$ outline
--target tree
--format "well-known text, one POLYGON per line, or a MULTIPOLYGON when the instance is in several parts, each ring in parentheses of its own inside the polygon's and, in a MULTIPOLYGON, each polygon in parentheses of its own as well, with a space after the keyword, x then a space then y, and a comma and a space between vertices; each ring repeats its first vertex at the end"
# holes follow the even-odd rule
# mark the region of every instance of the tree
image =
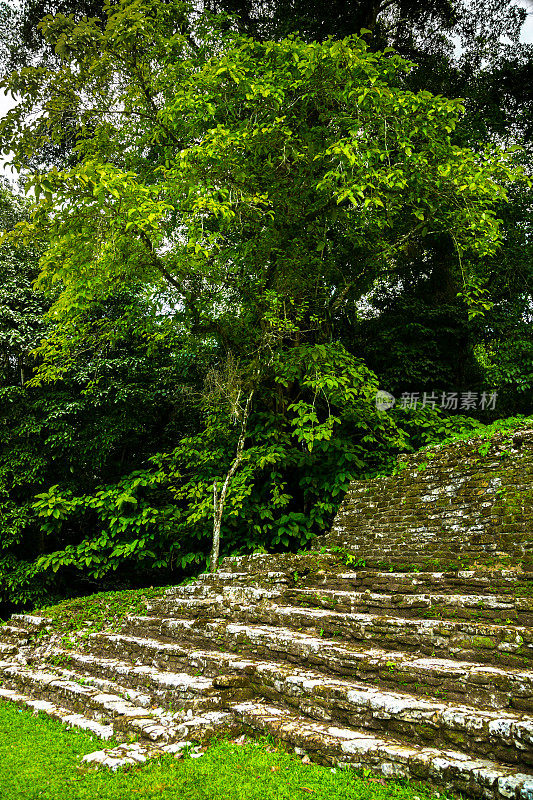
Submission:
POLYGON ((279 39, 296 32, 308 41, 322 41, 329 37, 341 38, 359 33, 364 28, 375 40, 377 47, 382 47, 389 43, 388 39, 400 23, 408 21, 411 28, 416 28, 419 33, 430 24, 448 28, 457 20, 456 5, 450 0, 432 0, 426 4, 415 0, 372 0, 368 2, 361 0, 338 0, 326 5, 313 0, 309 2, 282 0, 267 4, 250 0, 205 0, 204 7, 213 12, 222 11, 236 16, 241 32, 263 40, 279 39))
MULTIPOLYGON (((360 38, 309 44, 297 38, 261 43, 198 20, 192 31, 183 6, 136 1, 108 7, 106 23, 60 16, 45 21, 44 32, 63 59, 61 68, 51 72, 31 67, 8 77, 3 85, 22 99, 0 126, 20 168, 29 165, 49 139, 61 142, 65 113, 76 110, 76 160, 72 165, 30 178, 36 192, 33 219, 18 226, 17 235, 44 248, 39 286, 53 292, 54 335, 41 349, 40 381, 56 376, 57 358, 90 313, 114 294, 141 289, 149 304, 159 296, 166 320, 186 337, 210 343, 220 362, 229 351, 237 357, 247 381, 254 374, 256 353, 274 330, 276 343, 253 396, 246 450, 220 408, 206 413, 204 426, 155 461, 175 500, 173 520, 177 553, 196 555, 190 537, 204 540, 219 498, 213 503, 213 487, 231 475, 224 501, 227 535, 237 514, 257 515, 260 540, 289 547, 291 536, 299 545, 327 525, 350 477, 378 466, 403 439, 393 420, 379 415, 373 402, 377 378, 338 342, 345 306, 363 299, 376 281, 394 278, 408 255, 416 251, 419 275, 427 258, 441 241, 457 254, 451 265, 467 296, 473 285, 473 302, 481 302, 476 279, 501 240, 494 205, 505 200, 508 186, 519 178, 511 156, 493 148, 476 151, 458 147, 451 139, 463 112, 460 102, 403 87, 411 65, 392 52, 372 53, 360 38), (267 504, 281 513, 269 521, 267 504), (236 452, 240 470, 231 472, 236 452)), ((105 508, 106 529, 95 569, 97 574, 122 556, 144 547, 142 536, 118 543, 109 535, 112 503, 130 496, 125 489, 143 478, 133 475, 120 487, 66 500, 64 520, 81 508, 105 508)), ((78 565, 92 548, 84 540, 47 559, 49 564, 78 565)), ((237 528, 229 547, 253 543, 237 528)), ((56 492, 47 492, 39 509, 54 507, 56 492)))
MULTIPOLYGON (((416 62, 417 66, 401 79, 410 90, 428 89, 437 94, 465 98, 465 111, 452 135, 453 143, 477 149, 492 141, 527 144, 530 139, 531 101, 531 48, 518 41, 526 12, 508 0, 480 0, 474 4, 458 0, 361 2, 352 0, 341 5, 304 3, 281 0, 267 4, 245 0, 210 0, 205 7, 238 15, 238 29, 259 39, 278 39, 290 32, 299 31, 305 40, 322 40, 329 35, 340 37, 367 29, 364 37, 373 51, 390 44, 400 53, 416 62)), ((341 328, 348 347, 359 347, 370 336, 369 345, 354 351, 367 357, 390 388, 398 382, 389 383, 389 349, 380 347, 378 340, 393 340, 398 358, 392 371, 404 372, 408 354, 415 356, 409 365, 410 379, 401 388, 425 387, 428 373, 439 375, 447 386, 467 385, 472 389, 478 381, 493 382, 495 371, 488 373, 475 354, 480 353, 487 338, 506 339, 510 329, 499 310, 500 262, 505 262, 516 299, 509 305, 509 289, 504 290, 506 309, 520 306, 528 292, 527 247, 510 247, 517 230, 525 230, 530 209, 523 189, 511 193, 512 207, 497 210, 504 223, 500 255, 491 268, 485 263, 482 299, 494 304, 494 314, 485 308, 485 323, 469 321, 461 295, 464 281, 448 239, 442 236, 432 247, 412 250, 390 280, 381 279, 376 293, 375 320, 367 326, 355 324, 357 309, 355 298, 345 305, 341 328), (410 338, 413 330, 401 320, 414 317, 425 338, 416 337, 414 350, 410 338), (442 335, 444 325, 460 356, 450 358, 450 349, 442 335), (416 280, 430 264, 432 273, 428 279, 416 280), (435 332, 422 318, 427 313, 435 322, 435 332), (392 309, 399 302, 401 310, 392 309), (442 318, 443 304, 447 310, 442 318)), ((44 12, 70 14, 78 21, 85 15, 106 19, 101 0, 29 0, 21 7, 4 6, 4 45, 11 54, 8 69, 23 63, 36 63, 53 71, 62 64, 52 36, 47 41, 37 24, 44 12)), ((59 168, 77 161, 77 141, 84 136, 78 129, 75 94, 70 109, 64 102, 54 144, 45 137, 33 152, 32 167, 56 164, 59 168)), ((524 357, 515 362, 507 349, 505 359, 518 382, 523 374, 524 357)), ((190 16, 190 9, 177 7, 175 23, 190 29, 184 18, 190 16)), ((237 23, 228 20, 220 22, 229 29, 237 23)), ((531 170, 531 156, 526 157, 526 168, 531 170)))
POLYGON ((11 76, 4 85, 24 98, 2 123, 2 138, 9 138, 21 169, 46 137, 62 136, 62 109, 75 103, 80 119, 79 165, 34 178, 37 201, 33 225, 26 226, 28 235, 49 241, 40 282, 61 281, 63 288, 55 307, 61 314, 83 299, 91 271, 91 293, 106 291, 110 281, 122 284, 139 280, 156 285, 164 278, 187 319, 224 337, 225 320, 215 307, 246 310, 246 331, 263 319, 265 292, 283 294, 307 309, 304 325, 318 312, 324 330, 348 294, 362 295, 376 276, 394 272, 399 254, 444 234, 464 258, 482 258, 495 250, 500 236, 491 205, 506 196, 505 186, 516 172, 503 152, 479 153, 452 145, 450 138, 462 111, 461 103, 424 92, 412 94, 397 84, 410 66, 395 54, 375 55, 359 39, 308 45, 296 39, 264 44, 199 29, 203 42, 198 54, 176 24, 177 10, 170 3, 163 14, 138 2, 109 9, 108 23, 102 31, 95 19, 78 24, 62 16, 47 21, 47 33, 65 54, 64 67, 52 76, 33 68, 11 76), (24 115, 29 108, 40 113, 28 121, 24 115))

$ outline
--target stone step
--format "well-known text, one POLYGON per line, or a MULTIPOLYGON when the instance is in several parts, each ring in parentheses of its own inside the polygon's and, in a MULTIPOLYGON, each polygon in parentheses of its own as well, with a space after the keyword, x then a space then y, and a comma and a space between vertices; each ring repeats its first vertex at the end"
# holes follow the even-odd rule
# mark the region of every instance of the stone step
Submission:
MULTIPOLYGON (((235 702, 238 697, 246 698, 249 693, 243 690, 244 680, 236 674, 224 674, 223 663, 218 663, 208 678, 199 674, 198 654, 180 650, 178 669, 189 669, 187 673, 158 668, 150 664, 136 664, 120 659, 56 648, 49 653, 52 660, 60 660, 78 673, 90 676, 91 683, 104 691, 109 691, 119 680, 122 687, 121 695, 144 707, 159 703, 165 707, 182 711, 192 710, 195 714, 223 707, 230 701, 235 702)), ((121 639, 122 647, 112 649, 132 652, 134 657, 140 653, 150 661, 160 657, 158 642, 156 647, 131 650, 131 642, 121 639)), ((94 650, 99 651, 97 643, 94 650)), ((69 671, 61 671, 67 675, 69 671)))
POLYGON ((281 577, 275 586, 272 582, 266 587, 257 587, 257 578, 253 580, 244 573, 227 573, 200 576, 198 581, 166 592, 161 599, 150 604, 149 609, 156 614, 166 616, 179 601, 183 610, 188 603, 194 614, 200 608, 222 608, 222 603, 228 601, 232 603, 256 603, 266 599, 275 600, 283 604, 328 608, 335 610, 368 613, 380 612, 406 617, 442 618, 492 621, 496 624, 533 626, 533 596, 516 596, 509 585, 502 588, 502 594, 488 594, 480 578, 472 581, 461 594, 457 588, 452 590, 436 577, 443 574, 435 573, 431 576, 441 591, 428 591, 428 584, 410 577, 409 582, 393 581, 387 583, 388 573, 338 573, 335 583, 344 588, 330 588, 331 581, 319 586, 308 587, 304 577, 295 583, 292 576, 281 577), (365 584, 375 581, 380 591, 373 591, 365 584), (477 584, 482 593, 477 593, 477 584))
POLYGON ((407 527, 400 533, 394 522, 387 523, 378 516, 372 521, 372 526, 363 530, 333 526, 332 531, 320 539, 326 547, 336 547, 347 553, 362 567, 369 569, 411 571, 415 568, 422 570, 454 570, 469 569, 473 564, 521 569, 530 535, 525 531, 505 531, 475 537, 463 529, 457 536, 453 530, 448 529, 443 533, 439 523, 430 528, 407 527))
POLYGON ((44 616, 29 614, 13 614, 9 621, 14 626, 18 626, 25 629, 28 633, 36 633, 51 628, 52 620, 44 616))
POLYGON ((182 642, 189 637, 193 643, 207 638, 222 647, 263 658, 271 658, 304 666, 310 665, 318 667, 331 674, 342 675, 374 683, 387 688, 393 686, 402 690, 443 699, 477 704, 481 707, 498 709, 513 708, 520 711, 533 712, 533 671, 506 669, 487 665, 433 657, 425 658, 403 652, 385 650, 376 647, 364 648, 345 643, 341 640, 294 631, 290 628, 232 623, 226 620, 217 620, 193 623, 189 620, 163 619, 130 616, 123 631, 136 635, 162 637, 167 641, 174 636, 182 642))
MULTIPOLYGON (((263 591, 271 591, 276 592, 288 586, 293 586, 295 582, 294 573, 282 571, 272 571, 259 573, 255 576, 247 572, 223 571, 219 570, 215 573, 201 573, 194 582, 188 585, 187 591, 195 593, 198 588, 206 588, 211 591, 221 588, 232 587, 256 587, 260 586, 263 591)), ((181 593, 186 587, 171 587, 167 592, 181 593)))
POLYGON ((317 671, 294 669, 283 672, 275 665, 269 664, 260 668, 254 682, 259 694, 278 703, 283 703, 314 719, 385 733, 419 743, 446 749, 452 746, 460 750, 529 769, 533 766, 533 717, 510 712, 485 711, 469 706, 461 706, 412 696, 405 693, 387 691, 343 680, 326 678, 317 671))
POLYGON ((147 743, 118 744, 118 746, 105 748, 85 755, 81 760, 86 763, 109 768, 110 770, 115 771, 121 768, 134 766, 146 762, 149 758, 160 757, 166 754, 181 757, 187 750, 192 758, 197 757, 205 752, 204 748, 190 740, 185 740, 180 742, 163 745, 154 745, 147 743))
MULTIPOLYGON (((452 744, 511 763, 533 764, 533 718, 520 712, 483 710, 467 705, 458 705, 442 701, 430 700, 404 692, 386 690, 352 681, 328 676, 318 670, 296 668, 289 665, 234 656, 233 667, 248 677, 250 687, 257 694, 275 701, 290 704, 303 713, 320 720, 335 720, 341 724, 380 730, 446 747, 452 744)), ((150 652, 157 653, 161 643, 156 640, 142 639, 120 635, 95 634, 89 639, 96 645, 106 641, 109 648, 123 652, 127 649, 138 657, 149 658, 150 652)), ((204 658, 220 665, 220 653, 207 652, 204 658)), ((210 632, 216 640, 216 629, 210 632)))
POLYGON ((69 727, 74 727, 87 732, 92 733, 104 740, 110 739, 114 734, 113 726, 99 723, 92 719, 80 714, 74 714, 71 710, 45 700, 37 700, 26 694, 23 694, 16 690, 0 687, 0 700, 13 703, 21 707, 26 707, 37 713, 41 712, 63 723, 69 727))
POLYGON ((474 569, 443 572, 390 572, 362 570, 337 576, 350 581, 349 589, 356 589, 406 594, 432 591, 462 594, 487 595, 498 594, 533 598, 533 573, 525 573, 520 570, 502 570, 474 569))
MULTIPOLYGON (((161 598, 151 601, 147 607, 152 607, 165 602, 170 603, 190 599, 206 599, 214 603, 220 601, 221 596, 237 603, 256 603, 266 600, 279 598, 286 589, 285 584, 278 587, 250 585, 246 584, 240 585, 235 585, 230 581, 216 585, 212 585, 203 580, 187 584, 168 588, 161 598)), ((231 574, 227 573, 228 579, 231 574)))
POLYGON ((206 586, 221 587, 226 585, 241 586, 269 586, 277 588, 286 585, 292 588, 310 588, 319 587, 349 591, 357 590, 362 591, 367 590, 392 594, 411 594, 432 592, 483 595, 498 594, 533 598, 533 572, 527 573, 517 569, 502 570, 486 569, 458 570, 454 571, 398 572, 360 569, 354 570, 342 565, 329 569, 318 569, 309 562, 293 563, 294 569, 289 568, 275 572, 276 560, 286 556, 272 555, 269 572, 259 570, 255 572, 239 571, 236 563, 231 570, 200 574, 196 583, 206 586))
MULTIPOLYGON (((131 635, 124 633, 115 634, 96 632, 90 635, 83 643, 86 650, 98 659, 122 659, 126 657, 138 667, 145 669, 154 668, 161 673, 172 673, 184 671, 213 678, 214 685, 221 689, 227 687, 240 687, 242 683, 234 680, 238 676, 245 676, 253 672, 257 660, 252 658, 244 658, 231 652, 223 652, 214 649, 200 648, 194 644, 195 634, 193 629, 194 623, 189 620, 181 620, 181 631, 191 630, 190 640, 183 642, 162 641, 156 637, 131 635)), ((212 642, 207 640, 208 647, 212 648, 212 642)), ((202 641, 206 644, 206 637, 201 637, 202 641)), ((69 651, 75 659, 75 651, 69 651)), ((177 620, 169 620, 173 625, 177 620)), ((130 674, 134 674, 130 664, 130 674)))
POLYGON ((497 624, 533 626, 533 598, 502 595, 413 592, 385 591, 385 585, 379 593, 364 589, 301 588, 293 585, 287 585, 287 580, 275 590, 231 582, 233 573, 222 573, 223 582, 216 584, 203 580, 167 591, 163 597, 150 603, 148 609, 155 613, 163 613, 175 607, 184 608, 189 604, 195 613, 198 608, 222 608, 222 603, 256 603, 266 599, 275 600, 288 605, 328 608, 343 612, 375 613, 380 612, 406 617, 443 618, 493 621, 497 624))
MULTIPOLYGON (((310 586, 328 584, 333 588, 343 588, 341 576, 346 576, 348 580, 364 581, 367 586, 379 585, 380 581, 392 579, 408 585, 412 579, 426 583, 431 589, 441 585, 445 590, 458 588, 461 593, 470 593, 469 584, 475 585, 475 593, 510 592, 532 596, 533 572, 523 570, 522 566, 504 555, 500 558, 493 557, 493 564, 487 563, 485 559, 470 559, 470 565, 465 566, 459 557, 460 549, 455 552, 452 560, 448 550, 441 552, 438 558, 420 558, 420 545, 414 533, 411 543, 404 543, 393 559, 383 557, 382 544, 373 550, 371 559, 366 559, 366 547, 361 547, 359 553, 354 552, 353 539, 348 537, 344 546, 340 547, 333 543, 329 543, 324 535, 316 540, 317 549, 295 554, 258 554, 225 558, 221 561, 219 573, 233 573, 248 574, 256 579, 257 584, 263 584, 266 573, 284 573, 293 580, 296 572, 299 580, 307 581, 310 586)), ((200 579, 209 581, 208 576, 200 579)))
MULTIPOLYGON (((96 689, 101 693, 118 695, 122 698, 144 708, 149 708, 156 705, 152 696, 147 690, 142 691, 135 687, 131 686, 129 681, 118 682, 109 678, 106 678, 101 670, 92 674, 82 668, 78 669, 77 661, 73 660, 68 667, 55 665, 52 650, 50 653, 51 659, 44 662, 35 662, 39 670, 53 669, 58 678, 77 683, 81 685, 96 689)), ((64 665, 68 663, 68 651, 57 650, 57 656, 64 665)))
POLYGON ((323 551, 308 551, 296 554, 288 553, 269 554, 265 553, 226 557, 221 560, 218 572, 236 572, 252 574, 258 576, 273 572, 283 572, 291 575, 297 570, 301 575, 305 571, 323 571, 332 572, 346 569, 341 555, 323 547, 323 551))
POLYGON ((488 620, 497 624, 529 626, 533 626, 533 599, 500 595, 475 595, 423 593, 416 594, 386 593, 376 593, 369 591, 345 591, 326 589, 304 589, 292 588, 286 590, 283 596, 283 602, 290 605, 326 608, 343 613, 384 613, 409 618, 415 617, 465 619, 477 621, 488 620))
MULTIPOLYGON (((387 734, 377 734, 351 728, 342 728, 310 719, 282 707, 249 701, 232 706, 231 713, 205 715, 202 726, 190 720, 187 735, 197 741, 201 741, 229 724, 234 734, 241 726, 263 733, 268 733, 296 748, 300 754, 305 750, 313 758, 327 764, 369 769, 382 776, 430 780, 446 788, 475 796, 484 795, 509 800, 524 800, 532 794, 533 777, 494 761, 469 757, 460 752, 406 744, 387 734)), ((0 698, 50 714, 68 725, 76 726, 95 733, 102 738, 109 739, 113 734, 113 725, 104 725, 43 700, 37 700, 13 690, 0 689, 0 698)), ((169 747, 183 746, 184 742, 169 747)), ((164 752, 169 745, 160 747, 164 752)))
MULTIPOLYGON (((152 600, 146 604, 146 614, 155 617, 187 616, 193 619, 202 618, 214 618, 228 613, 230 608, 236 613, 239 608, 243 609, 248 607, 254 600, 246 595, 247 589, 241 589, 229 588, 215 595, 204 588, 204 592, 200 591, 196 594, 189 592, 181 594, 175 594, 152 600)), ((257 603, 262 601, 257 599, 257 603)))
MULTIPOLYGON (((146 726, 141 737, 142 745, 120 746, 114 750, 127 752, 116 753, 118 757, 107 759, 87 755, 82 760, 89 762, 93 761, 113 769, 142 762, 152 755, 160 755, 164 753, 175 753, 187 746, 208 741, 214 736, 237 735, 243 731, 242 723, 233 712, 207 711, 199 715, 188 714, 182 719, 177 731, 183 738, 177 738, 173 729, 170 736, 161 735, 162 725, 150 729, 146 726), (130 749, 144 754, 143 758, 131 758, 130 749)), ((133 725, 131 729, 126 725, 117 726, 117 717, 108 724, 99 723, 93 717, 78 713, 72 713, 71 709, 63 707, 46 700, 38 699, 13 689, 0 687, 0 700, 14 703, 37 713, 42 712, 56 719, 69 727, 75 727, 93 734, 104 740, 112 738, 123 739, 125 735, 139 737, 138 726, 133 725)))
POLYGON ((338 636, 344 641, 369 642, 388 649, 414 651, 426 655, 493 664, 497 666, 511 666, 518 669, 529 668, 533 665, 533 629, 528 627, 499 625, 482 622, 393 617, 385 614, 341 613, 328 610, 266 604, 238 611, 237 615, 246 622, 293 627, 298 630, 311 629, 327 636, 338 636))
MULTIPOLYGON (((144 740, 162 743, 181 740, 189 737, 189 727, 194 724, 189 720, 199 720, 191 712, 174 712, 158 707, 146 707, 125 699, 126 690, 122 687, 116 687, 116 692, 103 692, 96 686, 91 686, 84 675, 71 673, 69 679, 60 673, 51 671, 49 665, 44 664, 31 667, 23 666, 9 662, 0 662, 0 675, 4 688, 15 690, 35 701, 45 701, 69 710, 88 719, 94 720, 100 724, 112 726, 114 737, 122 737, 133 734, 144 740)), ((209 715, 223 714, 221 719, 232 723, 226 712, 208 711, 201 715, 202 719, 209 715)))
POLYGON ((5 624, 0 625, 0 641, 4 644, 15 644, 19 646, 23 646, 28 643, 30 634, 27 629, 17 625, 5 624))
MULTIPOLYGON (((259 577, 266 582, 271 581, 275 583, 279 582, 284 584, 294 582, 293 574, 285 571, 278 571, 258 572, 255 576, 248 572, 226 571, 220 569, 214 573, 206 572, 198 575, 195 582, 211 586, 216 586, 220 584, 225 585, 229 583, 233 585, 253 585, 259 577)), ((181 586, 169 587, 166 591, 171 592, 181 588, 181 586)))
POLYGON ((192 616, 209 613, 218 613, 223 610, 228 602, 232 605, 245 607, 251 604, 255 605, 266 600, 275 600, 281 597, 285 586, 275 588, 252 585, 234 585, 229 582, 214 586, 203 580, 199 580, 195 582, 166 589, 163 595, 146 603, 146 611, 157 616, 170 615, 173 609, 189 609, 192 616))
POLYGON ((488 663, 498 666, 510 666, 518 669, 531 668, 533 664, 533 627, 499 624, 469 620, 436 619, 419 617, 408 618, 374 613, 342 613, 323 608, 308 608, 300 606, 288 606, 266 601, 255 604, 238 594, 224 594, 213 597, 181 597, 174 595, 169 599, 147 604, 147 611, 155 616, 203 618, 230 617, 237 621, 291 627, 298 630, 311 629, 327 636, 338 636, 345 641, 370 642, 387 649, 415 651, 425 655, 488 663))
POLYGON ((474 758, 452 749, 442 750, 403 742, 391 736, 313 721, 279 706, 247 701, 232 708, 240 720, 252 730, 271 735, 294 747, 298 753, 305 751, 314 759, 326 764, 369 769, 374 773, 385 777, 430 781, 449 790, 475 797, 497 798, 497 800, 527 800, 533 795, 533 776, 493 760, 474 758))

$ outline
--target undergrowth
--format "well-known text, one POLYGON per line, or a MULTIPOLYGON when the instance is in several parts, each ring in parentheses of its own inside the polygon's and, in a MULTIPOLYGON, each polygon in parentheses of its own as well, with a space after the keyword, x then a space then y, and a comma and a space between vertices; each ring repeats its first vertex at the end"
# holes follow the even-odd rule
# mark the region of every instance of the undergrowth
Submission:
POLYGON ((462 441, 469 441, 473 439, 485 440, 489 440, 499 433, 508 433, 510 439, 515 431, 533 426, 533 416, 528 416, 518 415, 514 417, 499 419, 490 424, 484 424, 475 420, 475 427, 449 435, 437 442, 430 444, 420 449, 427 450, 440 449, 448 445, 462 441))
POLYGON ((166 591, 163 587, 130 590, 103 592, 92 595, 63 600, 57 604, 40 608, 35 612, 50 619, 52 623, 52 627, 65 633, 74 632, 90 625, 96 630, 101 630, 105 628, 117 628, 128 614, 140 614, 145 611, 147 602, 162 595, 166 591))

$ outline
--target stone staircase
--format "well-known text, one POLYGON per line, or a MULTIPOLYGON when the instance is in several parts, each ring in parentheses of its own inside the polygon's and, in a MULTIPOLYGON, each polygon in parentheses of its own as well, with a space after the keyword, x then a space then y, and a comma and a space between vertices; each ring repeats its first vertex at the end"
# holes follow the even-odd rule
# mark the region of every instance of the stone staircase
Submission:
POLYGON ((533 571, 529 571, 533 512, 533 432, 522 431, 509 440, 501 435, 488 444, 476 440, 405 458, 397 475, 353 484, 330 533, 316 542, 314 551, 301 554, 257 555, 225 559, 218 573, 201 575, 195 582, 171 588, 147 604, 142 616, 130 615, 119 630, 84 630, 70 643, 41 616, 15 615, 0 631, 0 698, 43 711, 106 738, 117 737, 124 745, 86 758, 113 766, 138 762, 157 752, 181 753, 190 742, 202 743, 214 736, 266 732, 323 764, 369 769, 383 776, 419 779, 474 797, 533 800, 533 571))

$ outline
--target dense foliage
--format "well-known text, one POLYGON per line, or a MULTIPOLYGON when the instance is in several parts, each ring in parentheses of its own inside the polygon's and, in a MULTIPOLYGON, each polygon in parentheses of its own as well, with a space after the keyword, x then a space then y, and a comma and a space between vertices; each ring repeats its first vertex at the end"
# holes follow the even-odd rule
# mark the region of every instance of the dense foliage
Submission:
POLYGON ((112 5, 65 3, 35 28, 44 6, 33 2, 4 12, 24 46, 17 55, 4 35, 4 64, 11 64, 3 85, 18 101, 0 124, 0 134, 31 198, 25 203, 4 187, 0 207, 6 237, 0 250, 0 341, 2 349, 0 451, 0 572, 4 603, 32 605, 64 594, 169 582, 207 563, 217 497, 221 503, 222 553, 300 548, 327 528, 351 479, 390 469, 396 453, 476 430, 498 416, 531 413, 531 205, 528 97, 521 97, 511 71, 530 69, 530 56, 517 40, 523 15, 499 0, 466 17, 459 3, 348 4, 350 13, 341 17, 306 4, 274 4, 267 19, 253 5, 220 3, 211 10, 239 12, 239 19, 192 14, 185 3, 125 0, 112 5), (498 406, 440 408, 440 396, 452 392, 498 394, 498 406), (378 387, 399 395, 434 398, 423 407, 411 400, 382 411, 375 402, 378 387), (448 36, 459 35, 464 49, 458 60, 451 55, 448 36), (508 46, 492 42, 499 29, 512 38, 508 46))

